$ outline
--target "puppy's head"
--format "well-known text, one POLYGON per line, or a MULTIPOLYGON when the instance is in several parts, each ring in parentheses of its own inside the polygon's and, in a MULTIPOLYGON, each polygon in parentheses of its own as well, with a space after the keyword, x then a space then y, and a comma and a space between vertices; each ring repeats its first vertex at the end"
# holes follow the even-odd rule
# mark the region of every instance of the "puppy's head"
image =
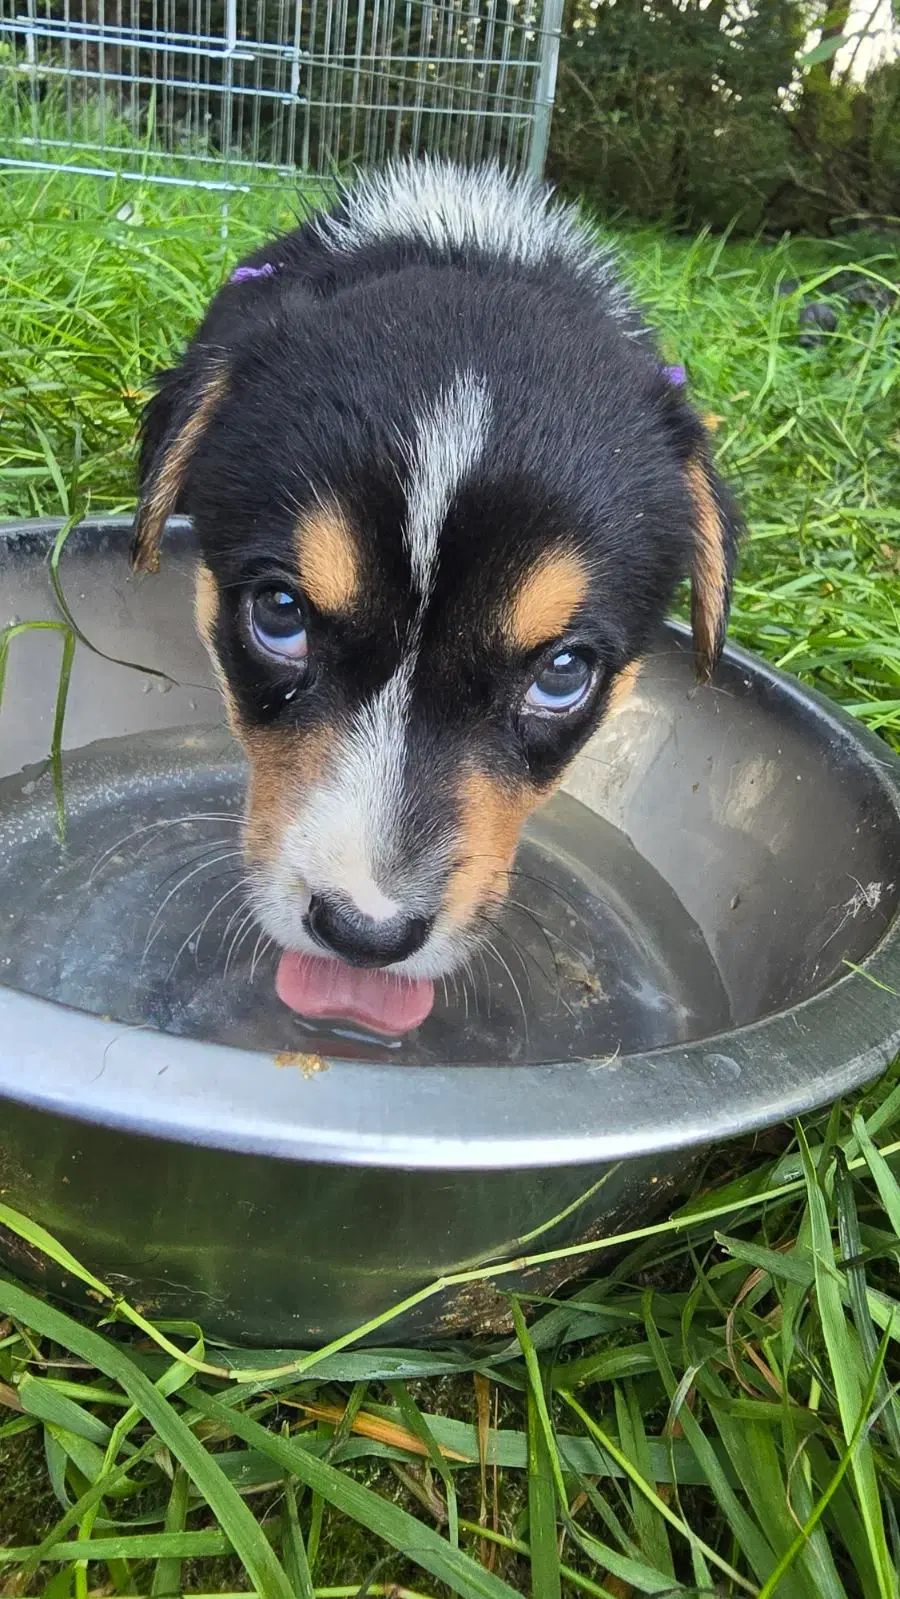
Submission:
POLYGON ((735 522, 727 495, 712 470, 700 422, 641 345, 570 298, 553 304, 529 282, 472 282, 414 272, 402 283, 379 281, 316 304, 284 287, 275 314, 254 320, 230 341, 201 341, 163 382, 146 418, 135 557, 138 567, 152 568, 166 517, 178 509, 192 515, 201 550, 196 618, 217 669, 232 725, 251 763, 245 847, 260 921, 282 946, 421 977, 442 976, 467 958, 493 903, 502 898, 521 827, 631 680, 682 576, 691 572, 697 671, 707 678, 720 652, 728 614, 735 522))

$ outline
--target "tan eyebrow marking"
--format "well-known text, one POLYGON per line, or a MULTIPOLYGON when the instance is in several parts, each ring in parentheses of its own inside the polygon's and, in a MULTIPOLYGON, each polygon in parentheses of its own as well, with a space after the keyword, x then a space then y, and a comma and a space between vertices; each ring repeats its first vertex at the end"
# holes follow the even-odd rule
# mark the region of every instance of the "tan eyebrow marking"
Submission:
POLYGON ((353 532, 341 511, 333 507, 302 519, 296 528, 296 544, 299 576, 302 590, 316 608, 326 614, 347 614, 353 610, 359 597, 360 583, 358 548, 353 532))
POLYGON ((512 600, 506 621, 506 632, 516 647, 522 650, 532 650, 559 637, 564 632, 587 592, 589 575, 581 558, 574 551, 548 553, 535 563, 520 584, 512 600))

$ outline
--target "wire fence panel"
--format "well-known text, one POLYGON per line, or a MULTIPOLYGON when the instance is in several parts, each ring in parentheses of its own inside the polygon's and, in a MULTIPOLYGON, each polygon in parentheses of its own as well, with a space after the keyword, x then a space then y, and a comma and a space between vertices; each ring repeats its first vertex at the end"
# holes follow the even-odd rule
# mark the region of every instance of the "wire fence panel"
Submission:
POLYGON ((393 155, 429 152, 468 162, 495 160, 511 168, 542 171, 555 84, 562 0, 278 0, 0 0, 0 165, 110 172, 221 188, 244 187, 265 174, 304 174, 322 182, 355 165, 369 166, 393 155))

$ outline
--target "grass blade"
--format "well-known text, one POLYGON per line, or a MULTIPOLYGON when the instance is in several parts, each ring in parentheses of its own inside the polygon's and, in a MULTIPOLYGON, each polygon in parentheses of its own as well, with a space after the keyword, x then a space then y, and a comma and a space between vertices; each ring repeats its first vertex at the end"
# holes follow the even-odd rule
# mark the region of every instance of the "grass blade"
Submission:
POLYGON ((888 1550, 875 1465, 871 1446, 860 1429, 860 1414, 866 1390, 859 1347, 854 1340, 844 1314, 840 1279, 835 1266, 833 1244, 824 1191, 810 1159, 808 1147, 802 1128, 797 1128, 806 1174, 813 1255, 816 1275, 816 1294, 845 1440, 851 1446, 851 1466, 859 1509, 863 1519, 882 1599, 897 1599, 897 1575, 888 1550))
POLYGON ((216 1517, 262 1599, 293 1599, 292 1589, 255 1518, 204 1447, 144 1375, 120 1348, 13 1284, 0 1280, 0 1308, 90 1363, 121 1386, 157 1434, 183 1466, 216 1517))
POLYGON ((88 1440, 99 1448, 104 1449, 110 1438, 112 1429, 99 1418, 67 1396, 57 1393, 52 1383, 25 1371, 18 1383, 17 1393, 24 1410, 41 1421, 63 1427, 76 1435, 88 1440))
POLYGON ((96 1480, 75 1503, 68 1506, 63 1515, 34 1549, 23 1569, 22 1580, 26 1583, 45 1557, 46 1552, 61 1540, 74 1527, 82 1523, 87 1514, 101 1504, 104 1498, 115 1493, 118 1484, 124 1480, 127 1472, 140 1462, 154 1454, 159 1448, 158 1442, 154 1436, 141 1446, 128 1462, 115 1467, 103 1477, 96 1480))
POLYGON ((437 1442, 427 1420, 413 1399, 404 1383, 396 1382, 388 1386, 412 1434, 424 1449, 432 1467, 441 1478, 446 1498, 448 1534, 451 1543, 458 1546, 458 1505, 453 1475, 446 1463, 446 1453, 437 1442))
POLYGON ((73 633, 67 630, 63 636, 63 647, 58 682, 50 749, 50 760, 57 815, 57 831, 60 845, 66 841, 66 823, 62 758, 62 743, 66 711, 76 644, 76 639, 73 633))
POLYGON ((68 540, 79 519, 77 515, 69 517, 66 510, 67 521, 57 534, 49 557, 49 566, 51 585, 56 603, 66 627, 74 638, 93 654, 111 664, 135 671, 173 685, 175 681, 165 671, 111 655, 99 648, 84 632, 74 616, 64 591, 59 568, 62 554, 68 540))
MULTIPOLYGON (((183 1533, 186 1529, 189 1480, 184 1468, 178 1467, 175 1471, 164 1523, 164 1532, 168 1534, 183 1533)), ((182 1584, 181 1580, 182 1562, 178 1556, 171 1555, 160 1558, 155 1569, 151 1586, 151 1599, 167 1599, 180 1593, 182 1584)))
POLYGON ((857 1114, 853 1119, 853 1130, 860 1150, 870 1170, 883 1205, 895 1234, 900 1238, 900 1186, 883 1155, 872 1140, 867 1127, 861 1116, 857 1114))
POLYGON ((305 1450, 298 1442, 277 1436, 232 1407, 228 1407, 195 1387, 184 1394, 195 1408, 212 1420, 222 1420, 243 1441, 275 1461, 284 1472, 290 1473, 352 1519, 360 1523, 445 1584, 464 1599, 512 1599, 515 1590, 414 1517, 305 1450))
MULTIPOLYGON (((677 1413, 685 1438, 691 1447, 739 1546, 760 1582, 765 1579, 775 1565, 776 1557, 765 1535, 744 1509, 731 1485, 715 1450, 686 1404, 680 1404, 677 1413)), ((651 1308, 652 1294, 646 1296, 645 1320, 650 1341, 654 1348, 663 1382, 672 1405, 680 1389, 653 1318, 651 1308)))
MULTIPOLYGON (((652 1462, 641 1410, 634 1385, 629 1382, 615 1385, 615 1399, 620 1445, 623 1453, 634 1466, 639 1477, 648 1484, 652 1481, 652 1462)), ((631 1507, 637 1541, 642 1552, 654 1566, 675 1576, 665 1518, 645 1496, 636 1483, 631 1483, 631 1507)), ((661 1503, 666 1503, 663 1492, 657 1487, 661 1503)))
POLYGON ((67 1274, 71 1274, 104 1300, 109 1301, 113 1299, 112 1291, 91 1273, 61 1244, 42 1226, 0 1202, 0 1223, 54 1261, 67 1274))
POLYGON ((568 1501, 552 1423, 549 1413, 536 1352, 530 1337, 519 1302, 513 1297, 511 1305, 515 1331, 524 1355, 530 1395, 534 1402, 537 1421, 543 1432, 546 1452, 545 1459, 551 1469, 556 1492, 561 1510, 566 1511, 568 1501))
MULTIPOLYGON (((887 1342, 886 1337, 882 1343, 867 1389, 863 1395, 857 1422, 832 1479, 817 1503, 809 1519, 799 1532, 760 1591, 757 1599, 773 1599, 791 1564, 801 1552, 837 1490, 854 1457, 869 1413, 877 1384, 882 1372, 887 1342)), ((894 1572, 894 1590, 895 1594, 897 1573, 894 1572)))
MULTIPOLYGON (((678 1531, 692 1544, 696 1543, 706 1557, 737 1585, 749 1590, 750 1586, 733 1567, 700 1539, 677 1514, 670 1509, 649 1482, 642 1478, 638 1470, 611 1438, 600 1429, 588 1413, 570 1393, 562 1392, 561 1397, 580 1418, 598 1442, 617 1462, 646 1502, 654 1508, 661 1517, 678 1531)), ((671 1555, 665 1564, 671 1567, 671 1555)), ((665 1575, 665 1568, 661 1568, 660 1575, 665 1575)))
POLYGON ((556 1493, 554 1468, 548 1450, 545 1432, 533 1392, 529 1390, 527 1403, 529 1448, 528 1473, 529 1542, 531 1554, 533 1593, 541 1599, 560 1599, 561 1591, 560 1564, 557 1539, 556 1493))
POLYGON ((298 1516, 296 1487, 292 1477, 286 1477, 285 1482, 282 1521, 282 1552, 285 1568, 297 1599, 314 1599, 313 1581, 298 1516))
MULTIPOLYGON (((125 1559, 141 1560, 150 1559, 177 1560, 230 1555, 234 1546, 223 1532, 199 1531, 198 1532, 134 1534, 72 1540, 52 1545, 43 1551, 42 1560, 57 1562, 110 1561, 125 1559)), ((26 1547, 0 1548, 0 1564, 24 1564, 36 1554, 36 1548, 26 1547)))

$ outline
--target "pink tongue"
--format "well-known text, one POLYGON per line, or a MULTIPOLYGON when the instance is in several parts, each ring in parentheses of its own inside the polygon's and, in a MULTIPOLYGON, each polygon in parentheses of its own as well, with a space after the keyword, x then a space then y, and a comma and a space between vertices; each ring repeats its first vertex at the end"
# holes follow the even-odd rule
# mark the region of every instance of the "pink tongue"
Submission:
POLYGON ((276 990, 283 1003, 308 1018, 337 1019, 356 1022, 378 1032, 395 1035, 408 1032, 422 1023, 431 1011, 434 998, 433 982, 425 979, 416 980, 395 976, 382 969, 352 968, 340 961, 287 951, 281 956, 276 977, 276 990))

